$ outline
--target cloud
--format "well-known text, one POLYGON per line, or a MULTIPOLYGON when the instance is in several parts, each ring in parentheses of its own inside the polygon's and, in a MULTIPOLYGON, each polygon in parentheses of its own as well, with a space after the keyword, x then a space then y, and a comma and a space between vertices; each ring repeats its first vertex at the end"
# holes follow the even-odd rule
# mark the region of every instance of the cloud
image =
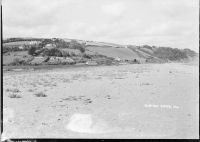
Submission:
POLYGON ((114 16, 121 16, 125 10, 125 4, 122 2, 114 2, 116 3, 107 4, 102 6, 102 11, 106 14, 108 14, 114 16))
POLYGON ((62 8, 62 5, 66 5, 71 1, 67 0, 66 1, 62 0, 58 0, 60 1, 54 0, 49 1, 47 0, 33 0, 35 1, 29 0, 19 0, 16 2, 15 2, 12 0, 4 0, 3 3, 3 24, 9 26, 15 26, 16 28, 21 26, 25 27, 30 28, 33 26, 40 26, 44 25, 55 24, 56 23, 56 19, 58 15, 55 13, 59 12, 59 9, 62 8))
POLYGON ((197 51, 199 47, 198 43, 199 41, 198 37, 199 33, 199 9, 197 0, 167 0, 163 1, 159 0, 89 0, 82 0, 16 0, 3 0, 3 37, 25 37, 52 37, 75 38, 88 40, 92 40, 112 42, 124 44, 137 44, 139 45, 144 44, 170 46, 180 48, 184 48, 189 47, 197 51))

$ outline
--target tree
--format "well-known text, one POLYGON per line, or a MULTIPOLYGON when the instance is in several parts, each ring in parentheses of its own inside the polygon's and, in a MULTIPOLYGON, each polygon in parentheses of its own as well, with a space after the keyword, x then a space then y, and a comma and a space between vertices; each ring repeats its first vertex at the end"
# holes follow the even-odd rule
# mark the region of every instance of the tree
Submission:
POLYGON ((81 52, 82 53, 86 52, 85 51, 85 47, 81 46, 80 45, 79 49, 81 52))
POLYGON ((78 43, 76 40, 72 40, 70 43, 69 48, 76 49, 80 50, 81 53, 84 53, 85 51, 85 44, 78 43))
POLYGON ((54 42, 50 39, 44 39, 39 43, 38 47, 41 48, 42 48, 47 44, 52 44, 54 42))
POLYGON ((62 39, 56 39, 52 42, 56 45, 57 48, 68 48, 69 47, 69 43, 65 41, 62 39))
POLYGON ((93 56, 85 53, 83 55, 84 58, 91 59, 92 57, 93 56))
POLYGON ((61 51, 60 50, 56 48, 51 48, 53 49, 47 49, 42 53, 45 55, 49 56, 53 56, 62 57, 63 56, 61 51))
POLYGON ((21 65, 27 63, 25 61, 19 58, 15 58, 11 64, 12 65, 21 65))
POLYGON ((65 57, 70 57, 71 56, 69 52, 67 51, 62 51, 62 56, 65 57))
POLYGON ((28 51, 29 56, 30 55, 34 55, 36 50, 36 47, 35 46, 31 46, 29 50, 28 51))

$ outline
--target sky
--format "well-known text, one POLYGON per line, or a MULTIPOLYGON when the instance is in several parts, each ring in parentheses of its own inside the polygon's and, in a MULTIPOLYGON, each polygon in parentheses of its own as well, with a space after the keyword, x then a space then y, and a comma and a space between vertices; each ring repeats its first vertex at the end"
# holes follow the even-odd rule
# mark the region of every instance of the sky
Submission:
POLYGON ((116 43, 122 44, 143 45, 147 44, 157 46, 164 46, 176 48, 189 48, 198 52, 199 48, 199 0, 2 0, 3 12, 3 38, 16 37, 37 37, 54 38, 52 37, 63 38, 78 39, 100 41, 116 43))

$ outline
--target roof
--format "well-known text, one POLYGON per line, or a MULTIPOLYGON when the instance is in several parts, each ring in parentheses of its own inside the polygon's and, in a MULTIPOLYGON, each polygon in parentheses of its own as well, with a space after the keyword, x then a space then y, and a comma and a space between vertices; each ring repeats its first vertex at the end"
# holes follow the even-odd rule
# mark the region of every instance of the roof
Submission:
POLYGON ((46 60, 48 58, 46 57, 34 57, 34 59, 29 63, 34 64, 40 64, 46 60))
POLYGON ((87 61, 86 64, 89 65, 97 65, 97 62, 95 61, 87 61))
POLYGON ((74 63, 74 60, 70 58, 60 57, 51 57, 48 62, 48 63, 53 64, 66 63, 74 63))
POLYGON ((54 44, 46 44, 44 47, 44 48, 51 49, 56 47, 56 45, 54 44))

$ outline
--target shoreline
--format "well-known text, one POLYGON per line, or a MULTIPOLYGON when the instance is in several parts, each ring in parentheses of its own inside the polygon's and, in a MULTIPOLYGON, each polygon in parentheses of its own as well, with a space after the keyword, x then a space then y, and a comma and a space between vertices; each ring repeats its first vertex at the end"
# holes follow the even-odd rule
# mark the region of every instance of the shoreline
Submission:
POLYGON ((184 65, 199 66, 199 64, 187 63, 177 62, 179 63, 175 62, 167 62, 165 63, 151 63, 135 64, 128 64, 130 63, 122 64, 114 64, 108 65, 104 64, 98 65, 88 65, 84 64, 74 65, 41 65, 33 66, 29 65, 19 66, 2 66, 2 68, 3 74, 12 73, 29 72, 44 71, 48 70, 48 71, 52 70, 61 69, 68 69, 66 70, 75 69, 80 69, 84 68, 101 67, 118 66, 129 65, 140 65, 157 64, 180 64, 184 65))
POLYGON ((30 66, 4 66, 2 67, 3 71, 3 74, 16 73, 34 72, 43 71, 50 71, 60 69, 70 70, 73 69, 81 69, 85 68, 100 67, 117 66, 121 66, 120 64, 117 64, 113 65, 46 65, 30 66))
POLYGON ((93 65, 79 64, 75 65, 77 64, 73 65, 27 65, 11 66, 2 66, 3 72, 12 72, 16 70, 17 72, 18 70, 21 71, 19 70, 24 71, 30 71, 45 70, 58 69, 62 69, 77 68, 93 67, 99 67, 110 66, 114 66, 129 65, 129 63, 124 64, 120 64, 120 63, 118 64, 111 64, 109 65, 105 64, 93 65))

